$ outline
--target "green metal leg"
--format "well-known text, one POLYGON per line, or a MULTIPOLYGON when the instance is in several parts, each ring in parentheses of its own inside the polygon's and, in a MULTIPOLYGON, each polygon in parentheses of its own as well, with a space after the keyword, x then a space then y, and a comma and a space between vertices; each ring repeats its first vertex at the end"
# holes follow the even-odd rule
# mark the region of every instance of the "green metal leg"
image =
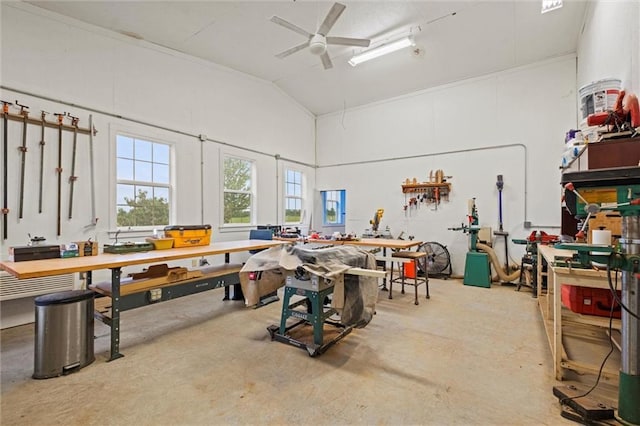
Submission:
POLYGON ((124 356, 119 353, 120 333, 119 320, 120 322, 120 288, 121 268, 112 268, 112 275, 111 287, 112 293, 111 295, 112 299, 112 316, 110 324, 111 330, 110 329, 111 342, 110 355, 109 362, 122 357, 124 356))
POLYGON ((640 425, 640 375, 628 375, 621 371, 620 373, 619 388, 618 416, 622 422, 631 425, 640 425))
POLYGON ((295 289, 290 287, 285 287, 285 293, 284 291, 282 310, 280 327, 279 332, 282 336, 286 334, 286 322, 288 318, 289 303, 292 295, 295 294, 295 289))
POLYGON ((322 300, 320 300, 319 293, 315 292, 310 293, 306 296, 310 299, 313 312, 310 315, 312 322, 314 333, 314 343, 320 347, 323 343, 323 323, 324 325, 322 300))

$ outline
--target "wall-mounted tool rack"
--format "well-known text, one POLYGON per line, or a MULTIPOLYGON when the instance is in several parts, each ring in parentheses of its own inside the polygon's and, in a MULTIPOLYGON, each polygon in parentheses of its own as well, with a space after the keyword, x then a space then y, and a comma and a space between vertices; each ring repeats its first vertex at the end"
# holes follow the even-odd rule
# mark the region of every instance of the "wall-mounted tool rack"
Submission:
POLYGON ((451 183, 445 181, 452 176, 445 176, 441 169, 435 171, 431 171, 429 175, 429 182, 423 182, 419 183, 416 178, 411 179, 407 178, 402 185, 402 191, 405 195, 405 204, 403 207, 406 216, 407 212, 411 212, 412 208, 419 208, 420 204, 425 203, 434 207, 433 210, 437 210, 438 206, 442 200, 448 201, 451 190, 451 183), (410 194, 408 201, 407 200, 407 194, 410 194))
POLYGON ((441 183, 427 183, 405 184, 402 185, 402 192, 406 194, 407 193, 420 193, 427 192, 434 188, 439 188, 442 192, 443 188, 448 194, 451 190, 451 183, 447 182, 441 183))
MULTIPOLYGON (((42 126, 43 122, 45 127, 46 127, 65 130, 73 132, 77 130, 77 134, 82 134, 89 135, 93 130, 89 128, 76 127, 70 124, 60 124, 56 121, 50 121, 44 120, 40 118, 35 118, 27 117, 25 121, 29 124, 33 124, 38 126, 42 126)), ((24 116, 18 113, 15 114, 11 113, 2 113, 7 119, 15 121, 24 122, 24 116)), ((94 127, 93 132, 94 137, 97 132, 94 127)))
POLYGON ((22 123, 21 143, 19 149, 21 157, 20 166, 20 180, 18 218, 23 219, 23 211, 25 191, 25 183, 26 157, 28 149, 27 142, 27 131, 30 124, 38 127, 40 131, 40 138, 39 147, 40 155, 38 212, 42 213, 44 178, 43 179, 45 135, 45 128, 57 129, 58 138, 58 163, 56 168, 57 176, 57 235, 61 236, 61 213, 62 173, 63 131, 73 132, 73 142, 71 176, 69 176, 70 189, 68 218, 72 220, 74 185, 77 178, 75 174, 77 143, 77 134, 89 135, 91 163, 92 207, 92 224, 95 224, 95 210, 93 174, 93 160, 92 155, 93 137, 97 132, 92 123, 92 118, 90 114, 88 128, 78 127, 79 117, 75 117, 66 112, 54 114, 58 120, 52 121, 46 121, 47 111, 42 110, 38 117, 30 117, 29 106, 21 104, 17 101, 13 102, 1 100, 2 106, 3 138, 3 163, 2 167, 3 183, 3 203, 0 209, 3 219, 3 239, 8 239, 8 218, 10 211, 8 204, 8 146, 8 131, 7 124, 9 120, 22 123), (10 113, 10 106, 20 107, 20 113, 10 113), (65 119, 70 120, 70 124, 64 123, 65 119))

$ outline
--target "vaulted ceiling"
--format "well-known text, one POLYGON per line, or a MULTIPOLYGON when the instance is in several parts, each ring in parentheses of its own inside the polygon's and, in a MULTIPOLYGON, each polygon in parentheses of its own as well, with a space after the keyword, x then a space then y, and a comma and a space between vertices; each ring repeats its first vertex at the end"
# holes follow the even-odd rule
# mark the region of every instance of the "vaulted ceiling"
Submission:
POLYGON ((305 48, 281 60, 274 55, 306 41, 305 37, 269 21, 276 15, 314 34, 332 6, 331 1, 29 1, 33 5, 95 25, 204 59, 271 82, 314 114, 318 115, 372 102, 569 53, 575 52, 586 6, 584 1, 565 1, 564 8, 541 15, 541 0, 466 1, 341 1, 346 7, 328 35, 371 39, 371 48, 404 35, 413 34, 417 45, 353 67, 347 64, 352 55, 364 48, 344 46, 328 46, 328 52, 334 67, 325 70, 319 58, 305 48))

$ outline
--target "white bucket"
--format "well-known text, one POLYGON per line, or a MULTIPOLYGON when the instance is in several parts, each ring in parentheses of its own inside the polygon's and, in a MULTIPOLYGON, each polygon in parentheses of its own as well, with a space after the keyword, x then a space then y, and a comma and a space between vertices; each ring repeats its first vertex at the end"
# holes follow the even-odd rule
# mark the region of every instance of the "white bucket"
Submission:
POLYGON ((584 86, 579 89, 580 115, 581 126, 586 124, 586 119, 590 114, 612 110, 621 89, 621 80, 617 79, 603 79, 584 86))

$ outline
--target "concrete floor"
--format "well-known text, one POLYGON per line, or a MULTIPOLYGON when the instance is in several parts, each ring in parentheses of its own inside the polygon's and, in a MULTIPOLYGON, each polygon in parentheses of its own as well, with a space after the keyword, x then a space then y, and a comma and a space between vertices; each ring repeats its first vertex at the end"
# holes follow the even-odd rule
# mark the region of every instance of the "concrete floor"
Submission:
POLYGON ((402 295, 395 288, 393 301, 381 291, 376 315, 367 328, 356 330, 323 355, 313 359, 302 350, 270 340, 266 327, 279 322, 281 306, 278 302, 256 310, 244 308, 242 302, 223 302, 221 289, 122 313, 121 351, 126 357, 107 363, 109 339, 107 327, 96 321, 96 362, 70 375, 46 380, 33 380, 33 324, 1 331, 1 425, 72 424, 369 424, 389 425, 408 424, 552 425, 573 423, 560 417, 558 401, 552 394, 553 378, 550 352, 536 302, 528 291, 515 292, 512 286, 495 286, 489 289, 461 285, 458 280, 430 280, 431 300, 424 299, 424 286, 420 287, 420 306, 414 306, 412 292, 402 295))

